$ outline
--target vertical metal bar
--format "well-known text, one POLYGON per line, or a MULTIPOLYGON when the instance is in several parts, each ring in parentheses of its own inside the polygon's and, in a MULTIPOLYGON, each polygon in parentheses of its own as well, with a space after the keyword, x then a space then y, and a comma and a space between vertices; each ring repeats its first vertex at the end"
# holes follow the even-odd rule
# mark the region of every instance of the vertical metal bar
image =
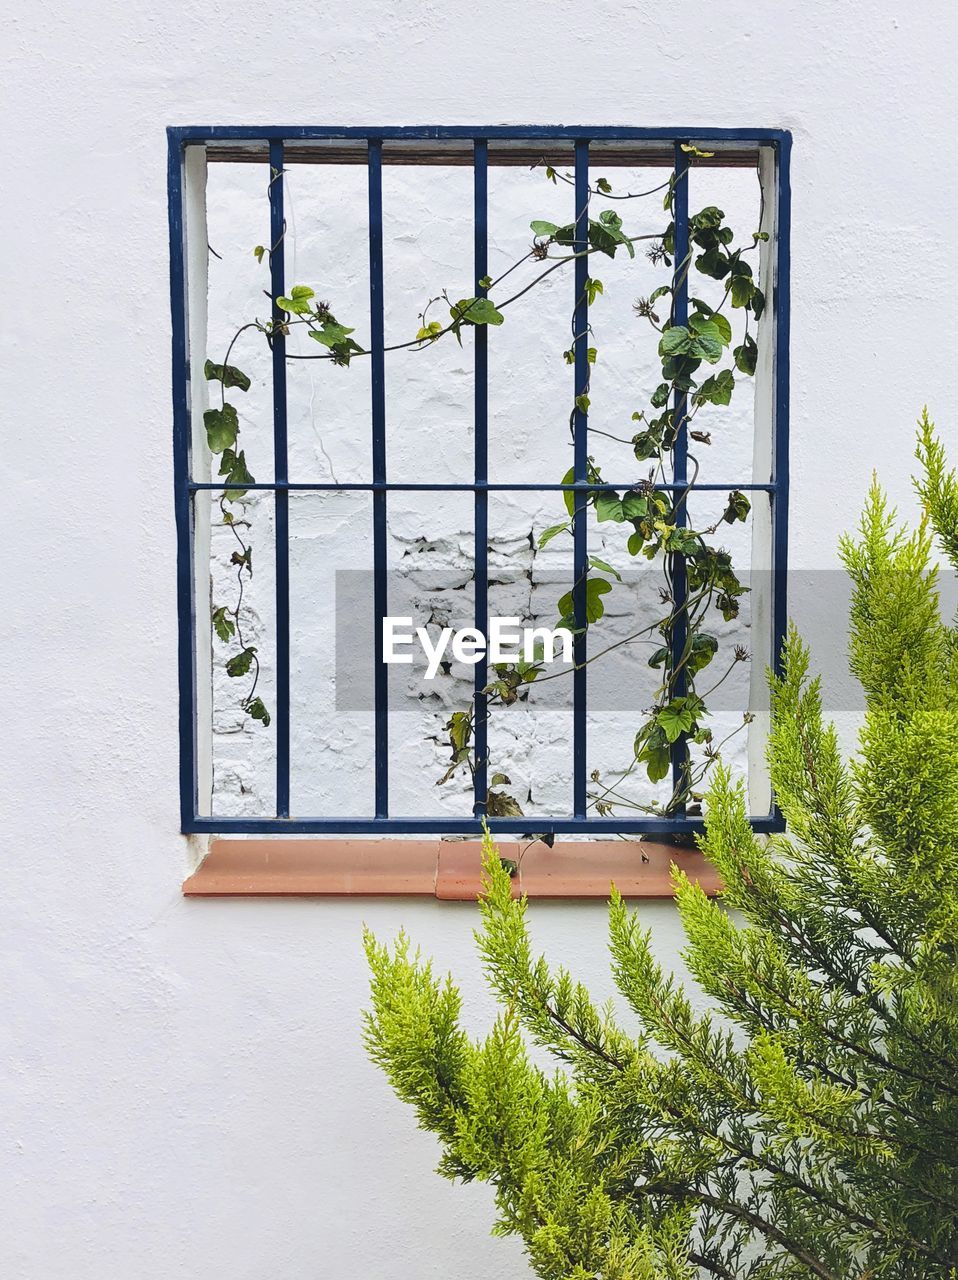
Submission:
MULTIPOLYGON (((688 273, 690 268, 689 243, 688 156, 678 141, 674 148, 674 283, 672 317, 674 326, 687 325, 689 292, 688 273)), ((687 599, 686 563, 681 553, 671 556, 672 599, 675 618, 671 641, 673 672, 681 660, 688 634, 687 619, 684 609, 687 599)), ((687 394, 676 390, 673 401, 673 422, 675 430, 672 453, 673 465, 673 483, 684 488, 688 481, 687 432, 687 394)), ((687 771, 688 747, 684 735, 672 745, 671 756, 673 791, 682 786, 687 771)), ((684 697, 687 692, 686 668, 677 670, 672 685, 673 697, 684 697)), ((685 525, 687 516, 686 500, 682 498, 675 504, 673 522, 679 526, 685 525)), ((685 805, 674 810, 680 816, 684 814, 685 805)))
POLYGON ((179 752, 180 813, 182 830, 191 830, 198 813, 196 722, 195 617, 195 587, 193 571, 193 549, 192 506, 189 487, 191 460, 191 427, 189 401, 188 331, 185 254, 184 187, 184 154, 179 139, 171 135, 168 139, 168 182, 170 281, 172 329, 172 378, 175 522, 177 537, 176 571, 178 620, 179 752))
MULTIPOLYGON (((578 485, 588 480, 588 413, 581 405, 589 384, 588 345, 588 306, 586 283, 589 274, 588 243, 589 204, 589 145, 587 140, 579 139, 575 143, 575 229, 574 250, 577 255, 574 272, 575 301, 573 318, 574 380, 575 404, 573 414, 574 442, 574 480, 578 485)), ((575 817, 585 817, 587 805, 587 642, 585 629, 587 625, 588 503, 585 491, 576 491, 573 527, 573 600, 576 630, 573 652, 575 666, 573 680, 573 809, 575 817)))
POLYGON ((790 231, 791 209, 790 173, 791 136, 787 134, 777 145, 777 166, 776 268, 773 296, 775 332, 774 352, 775 364, 775 434, 772 478, 776 486, 772 495, 773 513, 773 661, 775 673, 782 674, 782 650, 787 628, 787 589, 789 466, 790 282, 790 231))
MULTIPOLYGON (((275 300, 285 293, 284 145, 282 141, 271 141, 269 146, 270 262, 273 324, 272 355, 274 461, 274 480, 281 486, 288 482, 287 388, 286 383, 286 338, 279 327, 285 317, 275 300)), ((274 494, 276 622, 276 813, 281 818, 289 817, 290 795, 290 677, 289 604, 289 493, 285 488, 277 488, 274 494)))
MULTIPOLYGON (((488 634, 488 494, 485 486, 488 481, 488 351, 486 326, 474 326, 475 356, 474 381, 474 449, 475 463, 474 522, 475 626, 482 635, 488 634)), ((477 139, 474 144, 474 265, 476 296, 485 296, 487 290, 479 283, 488 273, 488 143, 477 139)), ((488 735, 486 695, 482 691, 487 684, 488 666, 484 657, 475 665, 474 716, 474 814, 480 816, 486 814, 488 781, 487 777, 488 735)))
MULTIPOLYGON (((386 438, 384 320, 382 174, 382 139, 368 139, 369 264, 370 273, 372 432, 372 471, 374 484, 386 483, 386 438)), ((375 813, 377 818, 388 818, 388 670, 383 660, 383 619, 387 611, 387 494, 382 488, 373 491, 374 615, 374 665, 375 813)))

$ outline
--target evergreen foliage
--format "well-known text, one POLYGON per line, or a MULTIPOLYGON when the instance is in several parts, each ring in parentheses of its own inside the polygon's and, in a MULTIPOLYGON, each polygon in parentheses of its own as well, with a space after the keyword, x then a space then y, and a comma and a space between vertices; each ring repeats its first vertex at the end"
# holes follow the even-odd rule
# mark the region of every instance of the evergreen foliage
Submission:
POLYGON ((954 1280, 958 1266, 958 634, 941 620, 933 556, 934 537, 958 568, 958 485, 926 414, 920 424, 918 489, 926 517, 914 533, 902 531, 877 484, 873 484, 857 537, 844 540, 841 553, 852 580, 851 661, 866 703, 858 756, 844 761, 798 633, 788 633, 783 677, 771 681, 773 717, 767 755, 788 834, 763 840, 748 825, 744 790, 720 767, 710 790, 703 847, 726 884, 717 902, 675 870, 676 901, 687 935, 684 960, 715 1008, 709 1015, 653 957, 649 934, 616 895, 610 905, 611 955, 616 984, 639 1027, 628 1029, 567 973, 533 954, 523 901, 516 901, 489 839, 479 947, 502 1010, 488 1037, 476 1043, 460 1029, 460 996, 450 980, 440 981, 402 934, 393 950, 366 937, 373 984, 366 1039, 373 1058, 443 1147, 441 1173, 494 1186, 499 1215, 495 1231, 522 1237, 534 1273, 546 1280, 685 1280, 711 1276, 757 1280, 954 1280), (554 1054, 560 1069, 547 1075, 530 1059, 528 1040, 554 1054))

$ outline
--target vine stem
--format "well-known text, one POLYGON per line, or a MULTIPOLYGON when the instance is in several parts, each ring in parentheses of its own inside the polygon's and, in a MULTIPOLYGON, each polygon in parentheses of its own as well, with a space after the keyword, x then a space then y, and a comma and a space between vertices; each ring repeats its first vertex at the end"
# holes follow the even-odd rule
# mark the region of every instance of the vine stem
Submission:
MULTIPOLYGON (((230 611, 234 619, 237 640, 242 651, 248 651, 243 635, 240 615, 244 597, 243 571, 245 567, 251 573, 248 561, 249 547, 239 533, 231 513, 226 512, 224 504, 226 500, 225 493, 219 499, 218 505, 224 518, 223 523, 230 528, 242 551, 244 560, 237 568, 238 597, 234 609, 230 611)), ((255 652, 251 652, 251 659, 254 666, 254 676, 252 684, 242 704, 244 710, 252 703, 260 676, 260 664, 258 656, 255 652)))
MULTIPOLYGON (((579 258, 587 258, 601 250, 590 248, 586 250, 553 259, 553 265, 542 272, 533 281, 503 302, 494 304, 499 311, 515 303, 554 271, 579 258)), ((454 329, 468 313, 467 307, 460 317, 430 337, 412 339, 383 347, 384 354, 409 349, 425 350, 454 329)), ((320 353, 311 355, 286 352, 286 360, 336 360, 336 355, 320 353)), ((489 290, 495 288, 497 284, 530 257, 535 255, 531 252, 517 262, 506 272, 489 286, 489 290)), ((658 240, 659 236, 651 234, 629 238, 630 243, 648 240, 658 240)), ((350 359, 356 359, 373 354, 370 350, 364 349, 352 353, 350 359)), ((306 324, 313 327, 309 320, 295 321, 286 320, 283 324, 288 327, 294 324, 306 324)), ((245 327, 262 327, 256 322, 245 327)), ((432 299, 429 305, 437 299, 432 299)))

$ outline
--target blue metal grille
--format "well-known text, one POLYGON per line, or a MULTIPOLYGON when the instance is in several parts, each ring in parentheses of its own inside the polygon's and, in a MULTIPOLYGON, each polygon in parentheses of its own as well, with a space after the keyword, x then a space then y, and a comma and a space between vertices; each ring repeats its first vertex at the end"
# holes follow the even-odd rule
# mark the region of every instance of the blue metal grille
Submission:
MULTIPOLYGON (((488 364, 486 328, 475 328, 474 483, 392 483, 387 480, 382 177, 385 144, 402 145, 404 164, 444 152, 474 170, 474 264, 476 283, 486 276, 489 143, 536 149, 550 143, 573 143, 577 249, 586 248, 590 146, 630 146, 655 163, 673 164, 675 175, 675 261, 681 264, 688 250, 688 162, 682 143, 713 145, 725 162, 754 163, 763 149, 774 157, 775 240, 773 445, 771 474, 765 481, 693 484, 692 491, 753 490, 769 494, 772 524, 772 650, 777 667, 786 626, 789 335, 790 135, 782 130, 538 127, 249 128, 227 126, 168 129, 175 510, 177 535, 178 645, 181 822, 183 832, 394 834, 409 833, 468 834, 480 831, 487 795, 485 664, 476 664, 475 771, 473 817, 390 816, 388 671, 383 659, 381 619, 387 614, 387 505, 389 492, 463 491, 475 495, 475 626, 485 634, 488 621, 488 496, 490 492, 571 491, 576 494, 573 528, 574 610, 579 627, 585 623, 587 552, 587 496, 597 488, 630 489, 635 478, 597 486, 588 482, 588 424, 585 410, 575 407, 574 481, 570 484, 488 482, 488 364), (183 173, 186 148, 203 145, 214 158, 264 160, 270 165, 271 286, 274 299, 285 292, 283 170, 291 154, 298 160, 347 158, 367 165, 368 179, 372 412, 372 478, 370 483, 291 482, 288 471, 285 341, 280 333, 272 340, 274 481, 246 486, 275 494, 276 664, 276 815, 243 819, 201 815, 198 799, 196 661, 196 593, 193 569, 193 495, 222 486, 192 479, 183 173), (375 817, 290 817, 289 492, 355 490, 372 493, 374 629, 370 644, 375 713, 375 817)), ((489 818, 495 832, 665 834, 697 830, 702 822, 681 812, 669 817, 595 817, 587 814, 587 634, 581 630, 574 640, 572 809, 568 817, 489 818)), ((588 387, 587 257, 575 262, 574 379, 577 398, 588 387)), ((688 483, 684 397, 677 396, 673 484, 660 486, 681 493, 688 483)), ((678 556, 672 568, 674 599, 680 608, 685 598, 684 564, 678 556)), ((688 307, 688 282, 677 277, 675 320, 684 324, 688 307)), ((782 830, 781 814, 773 812, 751 817, 756 831, 782 830)), ((673 777, 677 782, 683 757, 673 749, 673 777)), ((680 653, 685 642, 677 626, 673 642, 680 653)))

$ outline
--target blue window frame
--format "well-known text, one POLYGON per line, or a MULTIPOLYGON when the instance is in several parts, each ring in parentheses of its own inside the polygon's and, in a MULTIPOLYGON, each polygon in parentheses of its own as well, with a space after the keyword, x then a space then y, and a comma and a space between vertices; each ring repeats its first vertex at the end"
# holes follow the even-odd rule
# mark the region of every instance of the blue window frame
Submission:
MULTIPOLYGON (((487 178, 491 146, 529 147, 533 162, 547 141, 574 145, 577 237, 585 244, 590 149, 628 148, 645 163, 671 164, 676 175, 676 264, 688 251, 688 157, 681 144, 705 144, 725 163, 754 164, 764 155, 772 165, 774 212, 772 323, 771 465, 768 478, 693 485, 690 490, 750 489, 768 493, 771 515, 771 655, 777 667, 786 625, 787 517, 788 513, 790 133, 775 129, 569 127, 565 126, 342 128, 170 127, 168 137, 175 503, 177 553, 181 829, 187 833, 471 834, 481 831, 486 793, 485 664, 476 664, 475 792, 473 817, 393 816, 389 803, 389 718, 387 668, 382 660, 382 619, 387 611, 387 503, 390 490, 461 491, 475 495, 475 625, 485 633, 488 621, 487 580, 488 494, 493 491, 570 490, 584 496, 597 487, 587 481, 588 423, 582 408, 575 411, 574 482, 566 485, 489 483, 488 475, 488 371, 485 327, 475 328, 475 466, 473 484, 390 483, 387 473, 384 356, 382 173, 385 148, 402 144, 404 161, 471 163, 474 173, 474 260, 476 282, 487 275, 487 178), (205 147, 210 158, 260 160, 279 175, 291 156, 301 161, 350 158, 368 170, 372 409, 372 480, 365 484, 309 483, 290 478, 288 471, 285 350, 282 335, 273 340, 274 480, 249 487, 272 491, 275 499, 276 669, 276 814, 264 817, 219 817, 201 814, 198 796, 196 637, 196 587, 193 563, 193 500, 197 491, 222 489, 222 484, 195 481, 192 471, 184 194, 184 159, 190 146, 205 147), (290 815, 289 491, 359 489, 372 494, 374 629, 370 644, 375 713, 375 816, 310 817, 290 815)), ((587 635, 575 636, 573 688, 573 786, 568 817, 488 818, 494 833, 671 834, 700 829, 701 820, 681 812, 669 817, 595 817, 587 814, 587 635)), ((283 183, 268 183, 272 240, 271 285, 274 299, 285 292, 283 183)), ((584 391, 588 380, 585 283, 587 259, 576 261, 575 394, 584 391)), ((585 622, 586 519, 576 519, 573 533, 574 599, 576 616, 585 622)), ((672 490, 682 491, 688 483, 685 426, 676 440, 672 490)), ((784 828, 774 803, 770 812, 751 816, 755 830, 766 832, 784 828)), ((678 279, 674 307, 680 324, 688 304, 688 284, 678 279)), ((682 766, 677 749, 673 755, 673 774, 682 766)))

